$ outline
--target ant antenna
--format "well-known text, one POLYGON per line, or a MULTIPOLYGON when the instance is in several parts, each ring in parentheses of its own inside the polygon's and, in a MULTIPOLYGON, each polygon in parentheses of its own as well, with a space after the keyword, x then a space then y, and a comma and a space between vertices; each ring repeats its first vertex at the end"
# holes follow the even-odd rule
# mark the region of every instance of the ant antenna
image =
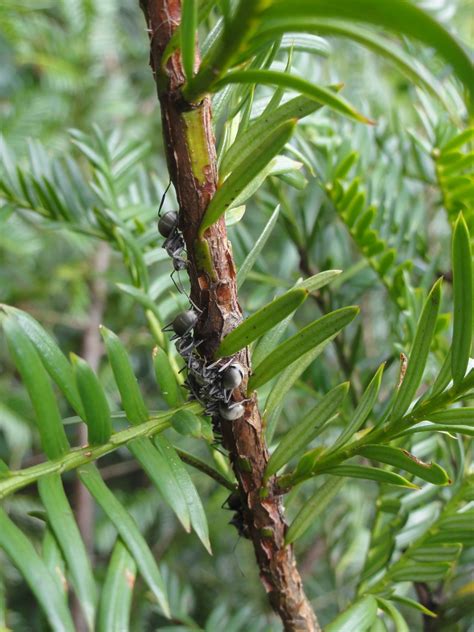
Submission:
POLYGON ((172 183, 171 179, 170 179, 168 184, 167 187, 166 187, 161 199, 158 211, 158 216, 161 217, 161 212, 167 193, 172 183))

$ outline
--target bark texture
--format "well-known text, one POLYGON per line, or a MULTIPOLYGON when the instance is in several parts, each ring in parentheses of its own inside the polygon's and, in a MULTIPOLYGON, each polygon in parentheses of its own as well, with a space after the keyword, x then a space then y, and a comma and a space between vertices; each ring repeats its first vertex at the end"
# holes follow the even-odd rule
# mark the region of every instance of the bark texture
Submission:
MULTIPOLYGON (((162 54, 181 19, 181 0, 140 0, 150 36, 150 63, 157 86, 169 173, 177 194, 180 209, 180 225, 186 242, 192 301, 203 311, 195 333, 204 342, 199 348, 203 355, 210 358, 222 338, 243 319, 238 300, 235 267, 223 217, 210 227, 200 241, 197 235, 202 216, 218 186, 215 141, 212 126, 210 100, 206 97, 198 104, 185 103, 180 90, 185 81, 179 50, 162 66, 162 54)), ((273 493, 272 482, 264 488, 262 482, 268 454, 256 399, 255 395, 245 403, 245 415, 235 422, 221 420, 223 444, 228 451, 241 493, 245 529, 253 543, 262 581, 273 609, 280 615, 286 631, 320 631, 316 617, 304 593, 301 578, 297 569, 292 547, 283 545, 286 527, 280 498, 273 493)), ((250 360, 246 350, 237 357, 249 374, 250 360)), ((234 399, 245 400, 246 379, 239 392, 235 392, 234 399)))

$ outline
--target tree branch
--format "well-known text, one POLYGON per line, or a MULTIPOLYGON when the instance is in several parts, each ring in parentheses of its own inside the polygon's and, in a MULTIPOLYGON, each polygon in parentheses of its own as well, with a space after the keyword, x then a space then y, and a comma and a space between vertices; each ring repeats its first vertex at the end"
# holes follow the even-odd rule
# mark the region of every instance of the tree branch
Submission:
MULTIPOLYGON (((207 358, 211 358, 220 340, 243 319, 238 300, 235 267, 223 217, 205 232, 203 239, 198 239, 198 230, 203 214, 217 188, 217 168, 215 142, 212 126, 210 101, 207 96, 198 104, 187 103, 181 92, 185 81, 179 51, 175 52, 162 67, 162 55, 181 19, 181 0, 139 0, 147 22, 151 48, 150 61, 158 91, 169 172, 176 191, 180 209, 180 225, 186 242, 192 302, 202 311, 195 333, 202 343, 198 349, 207 358)), ((234 422, 219 419, 224 446, 228 451, 239 486, 246 530, 252 540, 263 584, 273 608, 280 616, 287 631, 320 631, 316 617, 304 593, 292 548, 284 545, 286 527, 281 501, 273 492, 273 480, 265 489, 262 482, 268 455, 255 393, 246 401, 246 379, 233 397, 244 404, 245 414, 234 422)), ((249 375, 250 361, 248 350, 238 353, 238 359, 249 375)), ((199 58, 194 65, 199 67, 199 58)))

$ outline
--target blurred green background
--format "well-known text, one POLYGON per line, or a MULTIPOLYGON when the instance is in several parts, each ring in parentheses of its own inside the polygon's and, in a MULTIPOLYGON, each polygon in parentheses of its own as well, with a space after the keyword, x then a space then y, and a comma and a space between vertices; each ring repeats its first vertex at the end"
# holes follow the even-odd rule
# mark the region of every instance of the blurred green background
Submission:
MULTIPOLYGON (((14 164, 32 170, 45 152, 53 160, 69 156, 86 181, 71 193, 89 192, 88 216, 61 222, 4 196, 0 212, 0 300, 27 311, 55 336, 64 351, 94 356, 112 405, 119 408, 109 365, 100 361, 102 350, 95 331, 99 321, 120 335, 133 357, 140 385, 152 408, 164 407, 154 381, 151 353, 154 344, 142 305, 130 295, 131 269, 118 248, 95 235, 91 209, 107 207, 93 161, 80 144, 108 156, 110 169, 115 175, 115 211, 125 219, 134 218, 134 232, 151 254, 161 245, 154 227, 158 204, 168 179, 162 148, 159 108, 148 60, 148 34, 136 0, 3 0, 0 7, 0 89, 1 151, 15 156, 14 164), (137 156, 121 169, 120 160, 135 151, 137 156), (79 129, 85 136, 69 134, 79 129)), ((440 273, 449 271, 449 219, 436 185, 430 150, 462 125, 463 105, 446 69, 426 51, 405 43, 405 49, 427 65, 439 79, 446 109, 434 97, 413 87, 396 69, 354 44, 331 39, 311 40, 312 55, 300 49, 292 52, 293 70, 314 81, 345 83, 344 95, 378 123, 371 129, 322 111, 303 121, 294 141, 294 159, 304 166, 280 177, 270 177, 249 204, 243 220, 228 228, 237 263, 241 263, 279 201, 282 205, 281 217, 263 255, 241 291, 241 304, 247 314, 306 273, 298 246, 287 236, 294 223, 305 238, 310 269, 344 269, 344 275, 325 296, 326 305, 335 308, 352 303, 361 305, 362 317, 342 342, 349 364, 345 369, 332 346, 310 367, 285 401, 280 430, 320 394, 351 374, 358 394, 381 361, 387 361, 386 389, 397 381, 399 351, 406 350, 421 306, 422 293, 440 273), (324 188, 340 159, 353 149, 360 155, 355 168, 371 202, 378 207, 377 227, 402 262, 410 258, 412 266, 399 272, 407 287, 390 297, 325 199, 324 188)), ((221 508, 227 496, 200 473, 193 475, 208 513, 214 556, 210 559, 194 535, 186 535, 126 449, 100 459, 102 475, 137 520, 166 572, 172 605, 186 623, 188 615, 207 630, 280 630, 279 623, 269 615, 250 546, 228 523, 232 514, 221 508)), ((367 546, 377 486, 351 481, 296 548, 307 590, 322 621, 329 621, 352 597, 351 579, 360 567, 367 546)), ((13 469, 37 463, 38 443, 29 402, 0 338, 0 455, 13 469)), ((0 552, 0 573, 8 587, 9 621, 15 631, 42 630, 44 623, 18 573, 0 552)), ((169 264, 164 257, 150 255, 147 261, 150 289, 165 323, 181 304, 169 280, 169 264)), ((418 2, 467 42, 473 38, 472 7, 467 0, 430 0, 418 2)), ((28 488, 7 501, 12 517, 35 539, 40 539, 43 526, 35 488, 28 488)), ((133 630, 167 629, 142 586, 137 588, 132 619, 133 630)), ((94 553, 98 577, 103 573, 116 535, 113 528, 96 509, 94 553)), ((435 437, 419 442, 417 456, 437 455, 441 462, 455 459, 456 450, 435 437)), ((209 455, 205 446, 173 434, 182 447, 209 455)), ((254 113, 269 99, 265 88, 255 96, 254 113)), ((421 629, 419 615, 410 610, 406 616, 413 629, 421 629)), ((430 505, 417 512, 412 529, 426 520, 430 505)), ((215 120, 219 144, 228 111, 215 120)), ((65 477, 67 490, 77 499, 73 473, 65 477)), ((302 500, 288 497, 289 516, 294 515, 302 500)), ((281 67, 287 63, 289 46, 276 58, 281 67)), ((305 315, 316 308, 308 305, 297 318, 304 324, 305 315)), ((448 345, 440 334, 439 346, 443 353, 448 345)), ((164 208, 174 208, 171 191, 164 208)), ((72 438, 77 431, 73 424, 67 429, 72 438)), ((63 179, 74 190, 74 178, 63 179)), ((439 369, 433 360, 431 376, 439 369)))

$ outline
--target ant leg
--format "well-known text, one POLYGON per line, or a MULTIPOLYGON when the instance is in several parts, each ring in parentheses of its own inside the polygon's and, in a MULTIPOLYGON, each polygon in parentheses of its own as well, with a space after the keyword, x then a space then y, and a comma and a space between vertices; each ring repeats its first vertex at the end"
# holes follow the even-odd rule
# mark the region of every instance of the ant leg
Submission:
POLYGON ((166 187, 161 199, 158 211, 158 216, 161 217, 161 212, 164 202, 166 198, 167 193, 172 183, 170 178, 168 185, 166 187))

